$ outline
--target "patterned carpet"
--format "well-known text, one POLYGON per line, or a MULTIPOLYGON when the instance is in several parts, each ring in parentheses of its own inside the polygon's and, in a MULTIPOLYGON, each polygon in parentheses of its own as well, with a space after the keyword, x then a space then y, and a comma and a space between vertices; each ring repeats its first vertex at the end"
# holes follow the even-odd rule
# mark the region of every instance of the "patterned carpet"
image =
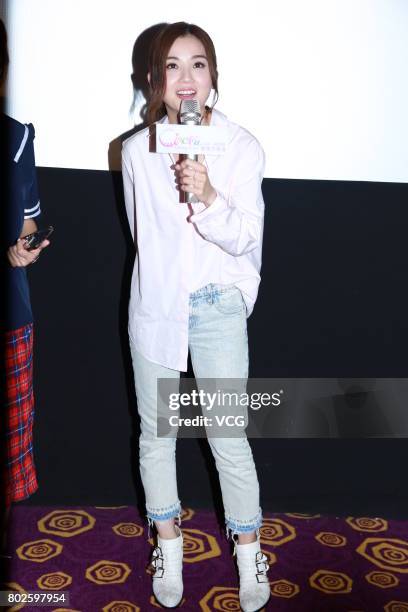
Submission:
MULTIPOLYGON (((100 507, 66 508, 32 507, 19 504, 13 510, 8 551, 12 558, 9 565, 8 588, 17 591, 69 591, 69 605, 37 606, 24 605, 24 609, 36 611, 131 612, 155 610, 160 607, 151 595, 149 562, 151 545, 147 539, 147 529, 136 509, 130 506, 112 508, 100 507)), ((265 513, 264 525, 261 530, 263 550, 268 557, 271 568, 269 575, 272 596, 265 610, 303 612, 408 612, 408 522, 376 518, 350 517, 340 518, 317 515, 265 513)), ((185 610, 228 612, 239 610, 237 576, 232 555, 232 547, 212 512, 184 508, 181 525, 184 533, 184 597, 180 607, 185 610)), ((10 610, 23 609, 16 606, 10 610)))

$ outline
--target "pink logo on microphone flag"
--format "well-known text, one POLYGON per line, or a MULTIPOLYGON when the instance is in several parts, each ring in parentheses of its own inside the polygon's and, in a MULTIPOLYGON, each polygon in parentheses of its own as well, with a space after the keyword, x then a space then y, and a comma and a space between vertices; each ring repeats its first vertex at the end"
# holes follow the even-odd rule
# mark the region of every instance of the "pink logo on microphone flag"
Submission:
POLYGON ((177 124, 172 125, 166 124, 156 124, 156 153, 163 153, 199 154, 218 155, 225 153, 227 141, 227 131, 224 127, 220 126, 183 125, 177 124))

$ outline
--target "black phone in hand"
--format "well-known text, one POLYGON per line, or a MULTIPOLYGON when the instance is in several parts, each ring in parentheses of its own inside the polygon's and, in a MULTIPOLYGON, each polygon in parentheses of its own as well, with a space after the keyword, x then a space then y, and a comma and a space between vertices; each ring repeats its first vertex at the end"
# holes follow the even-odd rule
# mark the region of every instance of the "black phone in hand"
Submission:
POLYGON ((43 240, 47 239, 53 231, 53 226, 49 226, 48 228, 38 230, 21 238, 26 241, 24 247, 28 250, 32 250, 37 248, 41 244, 43 240))

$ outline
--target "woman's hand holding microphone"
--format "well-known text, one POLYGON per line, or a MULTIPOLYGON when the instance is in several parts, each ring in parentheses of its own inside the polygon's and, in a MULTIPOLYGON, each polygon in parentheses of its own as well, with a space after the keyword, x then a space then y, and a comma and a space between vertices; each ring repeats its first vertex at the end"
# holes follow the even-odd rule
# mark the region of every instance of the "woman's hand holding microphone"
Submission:
POLYGON ((178 183, 181 190, 192 193, 197 196, 200 202, 204 203, 206 207, 210 206, 213 203, 217 196, 217 192, 211 184, 207 172, 205 165, 197 161, 189 160, 188 159, 175 163, 175 169, 178 173, 178 183))

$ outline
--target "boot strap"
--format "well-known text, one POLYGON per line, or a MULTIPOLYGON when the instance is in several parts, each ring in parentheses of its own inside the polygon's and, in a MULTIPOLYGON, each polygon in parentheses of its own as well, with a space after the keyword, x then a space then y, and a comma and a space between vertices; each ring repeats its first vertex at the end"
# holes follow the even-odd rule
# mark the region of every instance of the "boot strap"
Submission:
POLYGON ((256 553, 256 563, 257 571, 256 576, 258 583, 264 582, 268 582, 268 577, 267 579, 266 573, 269 569, 269 565, 267 561, 267 557, 261 550, 256 553))
POLYGON ((155 569, 155 572, 154 577, 157 578, 162 578, 164 573, 164 568, 163 564, 164 558, 163 558, 161 549, 158 545, 154 550, 152 556, 152 564, 155 569))

